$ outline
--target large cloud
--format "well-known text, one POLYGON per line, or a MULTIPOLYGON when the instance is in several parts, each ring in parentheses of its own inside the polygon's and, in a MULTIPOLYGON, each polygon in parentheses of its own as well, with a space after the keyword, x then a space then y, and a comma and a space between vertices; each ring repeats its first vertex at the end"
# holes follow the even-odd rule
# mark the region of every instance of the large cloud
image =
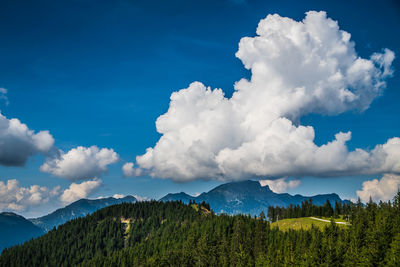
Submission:
POLYGON ((80 146, 76 148, 72 149, 66 153, 60 150, 59 155, 47 159, 45 163, 40 167, 41 171, 50 173, 56 176, 72 180, 78 180, 91 179, 99 176, 108 170, 108 165, 116 162, 119 158, 118 154, 112 149, 104 148, 100 149, 96 146, 92 146, 88 148, 80 146))
POLYGON ((194 81, 188 88, 172 93, 168 111, 156 120, 157 130, 162 136, 154 147, 148 148, 145 154, 136 158, 137 168, 133 168, 133 164, 124 166, 125 174, 137 175, 148 174, 155 177, 186 181, 197 179, 246 179, 251 177, 324 176, 387 172, 400 172, 400 138, 392 138, 383 145, 378 145, 371 151, 359 149, 350 152, 345 144, 352 137, 350 132, 336 134, 333 141, 318 147, 314 142, 315 133, 312 126, 299 125, 301 116, 311 113, 334 115, 351 110, 364 111, 386 86, 385 79, 392 74, 391 65, 395 54, 387 48, 381 53, 375 53, 368 59, 358 57, 349 33, 339 29, 337 22, 327 18, 326 12, 307 12, 305 19, 300 22, 274 15, 269 15, 259 23, 256 37, 242 37, 236 55, 251 72, 251 80, 242 79, 235 84, 235 91, 231 98, 227 99, 221 89, 212 89, 194 81))
POLYGON ((392 200, 395 195, 399 189, 400 185, 400 175, 386 174, 379 180, 375 179, 363 182, 362 186, 362 190, 357 190, 357 195, 364 203, 368 202, 371 196, 373 201, 381 201, 379 200, 385 201, 392 200))
POLYGON ((54 141, 53 137, 49 133, 48 131, 41 131, 37 133, 31 130, 17 119, 8 119, 0 113, 0 165, 9 166, 23 166, 29 157, 38 153, 46 153, 53 147, 54 141))
POLYGON ((85 198, 98 188, 99 188, 102 183, 103 182, 99 179, 94 179, 92 180, 83 182, 79 184, 75 183, 71 184, 68 189, 64 190, 60 197, 60 200, 65 204, 73 202, 82 198, 85 198))
POLYGON ((21 187, 16 179, 7 180, 7 184, 0 180, 0 210, 17 211, 24 211, 29 208, 38 206, 57 198, 59 194, 60 188, 59 186, 55 187, 52 189, 45 187, 37 185, 33 185, 29 187, 21 187))

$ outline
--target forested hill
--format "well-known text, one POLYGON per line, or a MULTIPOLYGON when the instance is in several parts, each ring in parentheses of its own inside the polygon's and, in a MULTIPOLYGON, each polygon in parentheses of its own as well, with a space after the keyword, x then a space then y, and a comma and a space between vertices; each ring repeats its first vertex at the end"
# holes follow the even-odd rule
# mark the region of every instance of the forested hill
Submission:
POLYGON ((140 202, 132 204, 126 203, 107 207, 83 218, 74 219, 38 238, 21 245, 4 250, 0 257, 0 266, 158 266, 400 266, 400 193, 392 203, 382 203, 378 205, 372 202, 364 206, 359 203, 350 207, 350 227, 339 228, 334 222, 323 230, 313 227, 308 230, 291 230, 284 232, 270 226, 263 216, 259 218, 241 215, 232 216, 215 214, 199 204, 186 205, 181 202, 140 202))
POLYGON ((350 203, 349 201, 340 199, 338 195, 334 193, 330 194, 324 194, 312 196, 292 195, 285 193, 275 193, 267 186, 261 186, 258 181, 247 180, 247 181, 232 182, 223 184, 207 192, 203 193, 196 197, 187 194, 183 192, 174 194, 169 194, 160 199, 160 201, 180 201, 187 203, 191 200, 199 203, 203 201, 209 203, 211 207, 216 213, 239 214, 259 215, 262 210, 266 214, 269 206, 275 206, 286 207, 290 205, 300 205, 303 201, 311 199, 314 204, 319 206, 325 204, 328 199, 333 205, 337 202, 344 204, 350 203))

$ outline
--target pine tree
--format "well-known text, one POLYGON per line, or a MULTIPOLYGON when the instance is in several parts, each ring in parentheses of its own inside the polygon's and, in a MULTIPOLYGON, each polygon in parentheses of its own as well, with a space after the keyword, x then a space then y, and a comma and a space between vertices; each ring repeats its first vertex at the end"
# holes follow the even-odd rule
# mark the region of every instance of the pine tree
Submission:
POLYGON ((396 266, 400 266, 400 233, 398 233, 391 244, 390 248, 385 259, 385 264, 386 262, 387 266, 395 267, 396 266))

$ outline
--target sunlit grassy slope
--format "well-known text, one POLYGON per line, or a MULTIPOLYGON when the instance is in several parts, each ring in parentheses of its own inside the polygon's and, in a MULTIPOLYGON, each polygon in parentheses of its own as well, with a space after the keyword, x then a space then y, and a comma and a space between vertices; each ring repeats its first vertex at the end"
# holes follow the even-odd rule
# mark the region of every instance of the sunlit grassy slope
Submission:
MULTIPOLYGON (((303 229, 310 229, 312 225, 316 226, 322 229, 326 226, 331 222, 325 222, 316 220, 309 217, 301 217, 303 218, 298 218, 284 219, 277 222, 272 223, 271 226, 274 227, 279 227, 280 230, 285 231, 289 230, 290 229, 296 230, 303 229)), ((343 222, 345 220, 339 219, 335 219, 335 221, 339 222, 343 222)), ((339 227, 347 227, 346 225, 338 224, 339 227)), ((330 218, 321 218, 324 219, 330 220, 330 218)))

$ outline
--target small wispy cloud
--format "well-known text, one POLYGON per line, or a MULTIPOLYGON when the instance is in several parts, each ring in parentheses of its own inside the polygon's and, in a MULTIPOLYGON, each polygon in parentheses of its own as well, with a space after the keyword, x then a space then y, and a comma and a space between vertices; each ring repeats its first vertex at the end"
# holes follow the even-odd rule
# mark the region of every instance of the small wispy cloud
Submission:
POLYGON ((9 105, 9 101, 7 95, 8 90, 4 88, 0 88, 0 100, 3 100, 5 103, 5 105, 9 105))
POLYGON ((285 177, 283 178, 282 178, 274 180, 261 180, 259 181, 261 186, 265 186, 268 185, 271 190, 276 193, 282 193, 287 192, 287 189, 292 189, 298 187, 301 183, 301 181, 299 180, 289 180, 288 182, 286 177, 285 177))
POLYGON ((147 197, 134 194, 131 195, 137 199, 137 201, 141 201, 139 202, 144 201, 148 201, 151 199, 147 197))

